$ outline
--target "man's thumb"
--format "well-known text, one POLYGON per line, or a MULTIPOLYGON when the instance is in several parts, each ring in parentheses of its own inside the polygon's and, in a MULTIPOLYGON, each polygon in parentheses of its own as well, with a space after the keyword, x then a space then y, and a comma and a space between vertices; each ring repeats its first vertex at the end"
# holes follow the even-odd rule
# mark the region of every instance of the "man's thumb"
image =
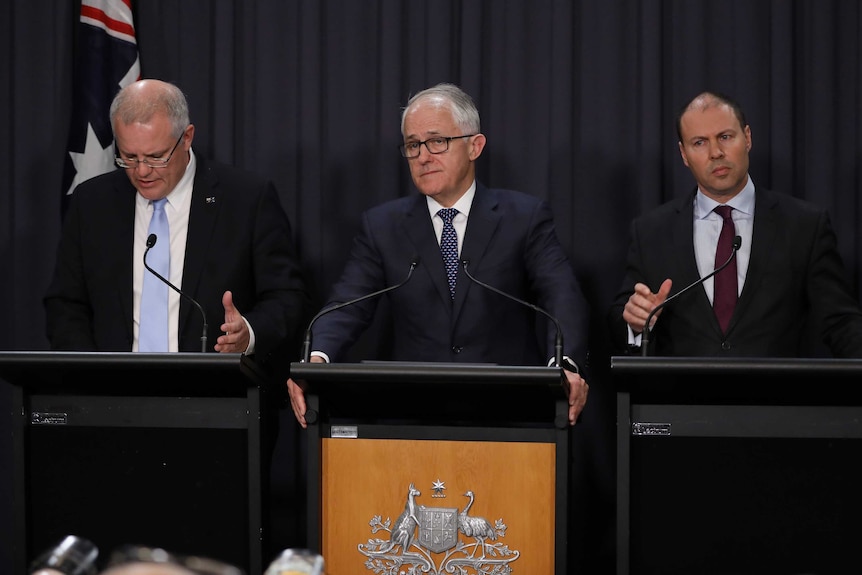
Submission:
POLYGON ((662 283, 657 294, 658 298, 663 302, 668 296, 672 287, 672 280, 668 278, 662 283))
POLYGON ((222 301, 223 305, 226 310, 233 308, 232 295, 231 291, 226 291, 223 295, 222 301))

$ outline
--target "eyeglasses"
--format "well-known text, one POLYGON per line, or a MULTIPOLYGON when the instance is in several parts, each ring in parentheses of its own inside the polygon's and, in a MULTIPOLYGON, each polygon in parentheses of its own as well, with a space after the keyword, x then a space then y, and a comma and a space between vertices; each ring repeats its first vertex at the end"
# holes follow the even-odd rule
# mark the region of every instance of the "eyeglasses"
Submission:
POLYGON ((195 575, 244 575, 243 571, 232 565, 204 557, 192 556, 182 556, 171 554, 163 549, 132 545, 125 545, 114 551, 111 556, 107 568, 103 573, 116 573, 120 575, 124 572, 122 566, 140 563, 145 563, 165 566, 167 568, 172 568, 171 573, 177 568, 195 575))
POLYGON ((399 150, 404 158, 417 158, 420 154, 420 148, 423 143, 430 154, 440 154, 448 151, 450 141, 455 139, 468 138, 477 134, 469 134, 460 136, 446 137, 440 136, 428 139, 424 141, 412 142, 408 142, 399 146, 399 150))
POLYGON ((177 140, 169 155, 165 158, 145 158, 140 160, 136 158, 127 158, 115 157, 115 161, 116 165, 124 169, 137 168, 139 164, 143 164, 151 168, 163 168, 167 166, 182 139, 185 134, 185 129, 177 140))

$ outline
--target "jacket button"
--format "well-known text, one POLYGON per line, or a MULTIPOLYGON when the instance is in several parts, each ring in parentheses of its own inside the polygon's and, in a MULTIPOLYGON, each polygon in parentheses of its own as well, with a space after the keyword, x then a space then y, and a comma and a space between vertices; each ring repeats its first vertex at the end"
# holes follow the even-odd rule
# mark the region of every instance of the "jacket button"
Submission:
POLYGON ((453 353, 458 354, 460 354, 462 350, 462 347, 460 346, 453 346, 451 349, 453 353))
POLYGON ((721 346, 722 350, 727 351, 728 351, 731 349, 731 345, 729 342, 725 341, 724 340, 721 344, 721 346))

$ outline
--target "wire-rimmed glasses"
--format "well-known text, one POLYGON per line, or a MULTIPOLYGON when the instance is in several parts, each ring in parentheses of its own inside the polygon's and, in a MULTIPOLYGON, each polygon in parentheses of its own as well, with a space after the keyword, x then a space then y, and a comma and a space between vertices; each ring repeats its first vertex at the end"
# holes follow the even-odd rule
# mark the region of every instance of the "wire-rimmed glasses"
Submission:
POLYGON ((180 142, 185 134, 185 129, 177 140, 168 156, 163 158, 145 158, 141 159, 133 158, 123 158, 119 156, 115 156, 115 164, 121 168, 128 169, 136 169, 138 165, 143 164, 151 168, 165 168, 174 154, 180 142))
POLYGON ((408 158, 417 158, 420 154, 420 149, 423 143, 430 154, 440 154, 448 151, 450 141, 455 139, 468 138, 477 134, 468 134, 466 135, 446 137, 448 136, 436 136, 423 141, 409 142, 399 145, 399 149, 403 157, 408 158))

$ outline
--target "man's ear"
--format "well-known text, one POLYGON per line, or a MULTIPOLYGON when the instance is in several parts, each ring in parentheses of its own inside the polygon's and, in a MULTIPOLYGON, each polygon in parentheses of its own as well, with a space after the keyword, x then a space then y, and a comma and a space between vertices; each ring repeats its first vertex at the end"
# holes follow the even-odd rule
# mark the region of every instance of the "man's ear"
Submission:
POLYGON ((683 162, 686 167, 689 167, 686 154, 685 154, 683 142, 682 144, 681 140, 678 144, 679 151, 683 162))
POLYGON ((483 134, 479 133, 471 138, 470 147, 470 151, 469 156, 471 161, 475 161, 481 154, 485 146, 486 142, 486 138, 483 134))

